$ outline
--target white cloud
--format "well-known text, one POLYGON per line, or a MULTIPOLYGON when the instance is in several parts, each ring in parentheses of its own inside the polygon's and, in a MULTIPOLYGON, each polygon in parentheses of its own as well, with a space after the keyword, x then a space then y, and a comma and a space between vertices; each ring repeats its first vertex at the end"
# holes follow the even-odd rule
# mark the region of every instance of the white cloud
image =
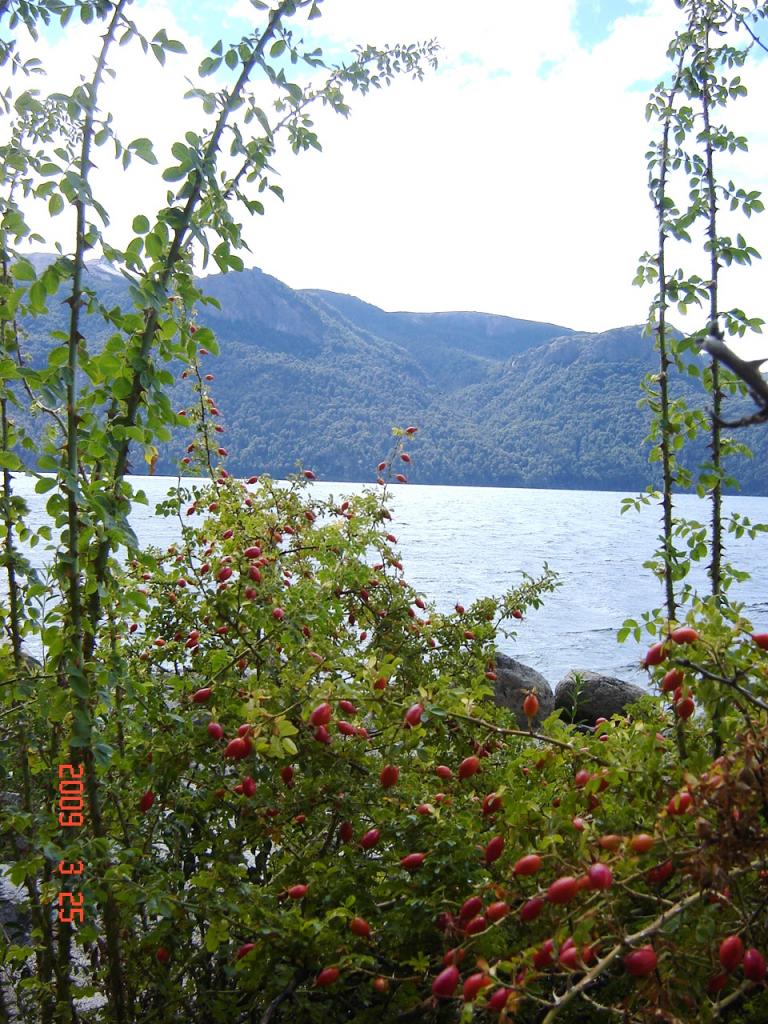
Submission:
MULTIPOLYGON (((665 48, 681 13, 665 0, 616 20, 608 37, 588 51, 581 46, 572 26, 576 0, 550 0, 545 7, 490 0, 479 11, 455 0, 325 0, 323 18, 304 27, 334 50, 360 42, 396 42, 438 37, 443 46, 440 70, 419 83, 400 80, 391 88, 354 101, 349 122, 321 110, 316 117, 324 153, 283 154, 278 161, 287 203, 269 202, 266 216, 246 223, 254 263, 295 287, 320 287, 352 293, 389 309, 476 309, 596 330, 644 320, 652 293, 631 287, 638 256, 654 245, 655 225, 646 187, 644 152, 655 129, 643 119, 647 91, 635 83, 658 80, 666 69, 665 48)), ((163 150, 199 117, 197 103, 184 101, 183 60, 172 58, 163 70, 133 46, 120 51, 120 90, 108 99, 125 139, 149 134, 163 150)), ((767 188, 768 141, 763 114, 768 105, 765 64, 746 76, 754 93, 726 115, 753 142, 750 158, 734 162, 734 175, 751 188, 767 188)), ((136 210, 161 203, 165 187, 153 190, 153 172, 140 166, 131 176, 103 168, 102 189, 113 197, 116 231, 124 232, 136 210)), ((767 319, 765 272, 758 262, 753 270, 726 273, 725 299, 767 319)), ((87 32, 77 27, 40 53, 56 83, 81 66, 87 32)), ((139 6, 133 16, 163 24, 191 50, 194 66, 205 53, 199 39, 176 24, 166 6, 139 6)), ((768 216, 745 223, 743 233, 768 255, 768 216)), ((253 21, 251 4, 241 0, 220 17, 223 27, 240 14, 253 21)))

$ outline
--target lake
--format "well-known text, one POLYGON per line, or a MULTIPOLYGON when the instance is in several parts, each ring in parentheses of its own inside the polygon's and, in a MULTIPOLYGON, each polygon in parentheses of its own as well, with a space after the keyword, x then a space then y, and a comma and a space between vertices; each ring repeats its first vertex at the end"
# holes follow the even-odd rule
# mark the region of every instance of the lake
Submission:
MULTIPOLYGON (((477 597, 498 594, 518 584, 524 571, 535 577, 545 562, 560 575, 562 584, 539 611, 531 611, 517 627, 516 640, 500 640, 500 649, 543 673, 553 686, 572 668, 600 671, 643 684, 646 677, 638 664, 647 644, 616 643, 616 633, 625 618, 662 605, 661 584, 641 565, 654 551, 661 513, 656 507, 620 515, 622 493, 606 492, 408 485, 392 488, 393 531, 397 536, 407 579, 446 612, 457 602, 467 605, 477 597)), ((728 539, 728 556, 737 568, 752 572, 752 579, 731 592, 759 631, 768 631, 768 535, 760 535, 756 541, 728 539)), ((151 506, 135 506, 131 523, 142 543, 165 546, 178 536, 178 521, 153 516, 154 504, 165 496, 175 477, 131 477, 132 484, 146 491, 151 506)), ((768 497, 733 497, 726 499, 726 511, 745 514, 754 522, 768 522, 768 497)), ((35 495, 31 478, 16 478, 15 491, 28 497, 32 526, 46 521, 45 496, 35 495)), ((691 494, 677 497, 678 514, 707 522, 708 506, 691 494)), ((312 486, 317 497, 360 492, 362 484, 315 482, 312 486)), ((706 591, 706 569, 700 565, 693 578, 702 592, 706 591)), ((32 554, 39 565, 45 554, 38 549, 32 554)))

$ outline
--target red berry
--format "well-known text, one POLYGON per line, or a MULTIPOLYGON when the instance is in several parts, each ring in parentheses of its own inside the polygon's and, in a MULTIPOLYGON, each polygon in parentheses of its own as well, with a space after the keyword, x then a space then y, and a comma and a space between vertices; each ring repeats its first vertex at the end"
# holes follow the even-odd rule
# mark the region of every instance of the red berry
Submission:
POLYGON ((362 837, 360 841, 361 847, 366 850, 371 848, 377 844, 380 838, 380 830, 377 828, 373 828, 366 832, 362 837))
MULTIPOLYGON (((455 920, 452 914, 444 911, 437 914, 434 922, 436 927, 442 932, 446 932, 447 931, 455 926, 455 920)), ((444 958, 443 963, 446 965, 455 961, 444 958)))
POLYGON ((280 776, 285 785, 290 786, 292 785, 295 772, 293 767, 290 765, 284 765, 280 770, 280 776))
POLYGON ((483 799, 482 808, 483 815, 492 815, 498 813, 502 805, 502 799, 495 793, 490 793, 483 799))
POLYGON ((257 943, 246 943, 239 948, 236 953, 235 958, 236 960, 240 960, 249 954, 252 950, 256 948, 257 943))
POLYGON ((685 673, 680 669, 670 669, 664 676, 662 680, 661 688, 663 692, 672 692, 683 684, 685 677, 685 673))
POLYGON ((675 871, 672 861, 668 860, 650 869, 647 873, 646 877, 650 884, 658 885, 662 884, 668 880, 675 871))
POLYGON ((262 552, 260 546, 250 546, 243 551, 244 557, 249 558, 256 558, 260 557, 262 552))
POLYGON ((371 933, 371 929, 367 921, 360 917, 356 917, 350 920, 350 929, 354 935, 363 938, 370 938, 371 933))
POLYGON ((315 728, 313 735, 316 741, 327 745, 332 742, 331 736, 326 726, 322 725, 315 728))
POLYGON ((677 794, 670 799, 667 805, 667 810, 670 815, 684 814, 693 806, 693 797, 689 791, 684 790, 677 794))
POLYGON ((373 979, 372 984, 375 991, 380 994, 384 994, 389 991, 390 983, 388 979, 382 976, 378 976, 373 979))
POLYGON ((552 939, 548 939, 544 943, 535 953, 533 959, 533 965, 539 970, 552 965, 553 961, 552 954, 554 943, 552 939))
POLYGON ((243 793, 246 797, 250 798, 254 796, 256 792, 256 781, 249 775, 244 778, 242 783, 243 793))
POLYGON ((722 966, 726 971, 731 972, 742 962, 744 955, 744 945, 742 939, 737 935, 733 935, 725 938, 721 943, 719 949, 719 959, 722 966))
POLYGON ((460 974, 458 969, 455 965, 451 965, 443 970, 434 980, 432 986, 432 994, 438 998, 451 998, 459 982, 460 974))
POLYGON ((463 780, 472 776, 480 769, 480 760, 475 754, 464 759, 460 764, 458 770, 458 777, 463 780))
POLYGON ((357 713, 357 709, 355 705, 348 700, 339 700, 339 708, 349 716, 353 716, 357 713))
POLYGON ((655 843, 654 837, 650 835, 641 833, 632 837, 629 844, 632 851, 640 854, 648 852, 652 848, 655 843))
POLYGON ((647 668, 659 665, 666 659, 667 653, 663 643, 656 643, 650 647, 646 653, 643 664, 647 668))
POLYGON ((139 807, 142 812, 148 811, 152 806, 155 800, 155 794, 150 789, 141 796, 139 803, 139 807))
POLYGON ((286 889, 288 896, 292 899, 299 900, 304 898, 308 892, 308 885, 304 884, 296 884, 286 889))
POLYGON ((225 758, 240 759, 245 758, 250 753, 251 747, 250 741, 246 738, 237 737, 229 742, 225 748, 223 754, 225 758))
POLYGON ((596 890, 604 890, 611 887, 613 880, 613 875, 610 867, 603 863, 598 862, 591 865, 588 871, 589 888, 596 890))
POLYGON ((311 726, 315 726, 327 725, 330 720, 332 713, 332 708, 329 703, 325 702, 317 706, 312 712, 309 719, 311 726))
POLYGON ((473 896, 465 900, 460 909, 459 914, 460 921, 463 922, 477 915, 482 908, 483 902, 481 898, 477 896, 473 896))
POLYGON ((607 834, 598 838, 598 845, 603 849, 611 851, 617 851, 622 844, 624 837, 614 834, 607 834))
POLYGON ((578 788, 582 788, 591 780, 592 776, 590 772, 585 769, 581 769, 575 773, 574 780, 574 785, 578 788))
POLYGON ((315 987, 326 987, 335 983, 338 979, 340 975, 340 970, 336 967, 327 967, 319 972, 315 979, 315 987))
POLYGON ((756 634, 752 634, 751 637, 752 641, 759 647, 764 650, 768 650, 768 633, 760 633, 756 634))
POLYGON ((657 957, 652 946, 649 945, 633 950, 623 958, 624 966, 628 973, 634 977, 647 977, 655 971, 657 964, 657 957))
POLYGON ((453 776, 453 772, 451 768, 444 765, 440 765, 435 768, 435 774, 439 776, 442 780, 450 780, 453 776))
POLYGON ((766 962, 764 957, 757 949, 752 947, 747 949, 743 958, 743 971, 746 979, 755 982, 760 982, 764 980, 766 976, 766 962))
POLYGON ((538 714, 539 708, 539 700, 535 693, 528 693, 523 702, 523 713, 529 718, 533 718, 538 714))
POLYGON ((526 876, 535 874, 540 869, 542 862, 540 855, 536 854, 529 854, 519 859, 513 869, 513 873, 517 875, 522 875, 526 876))
POLYGON ((192 702, 200 704, 208 701, 212 693, 212 687, 206 687, 198 690, 192 694, 191 698, 192 702))
POLYGON ((385 788, 390 788, 397 783, 399 776, 399 767, 392 765, 388 765, 380 772, 380 777, 381 785, 385 788))
POLYGON ((673 641, 679 644, 688 644, 693 643, 699 640, 699 635, 697 631, 691 627, 684 626, 676 629, 671 632, 670 637, 673 641))
POLYGON ((574 970, 578 967, 580 958, 579 949, 573 944, 573 939, 569 938, 565 942, 561 948, 558 959, 561 964, 566 968, 570 970, 574 970))
POLYGON ((232 568, 230 566, 226 565, 219 570, 217 574, 217 578, 220 582, 224 582, 232 576, 233 572, 232 568))
POLYGON ((463 929, 465 934, 469 936, 480 933, 486 930, 488 926, 488 923, 484 915, 478 915, 470 920, 465 924, 463 929))
POLYGON ((560 904, 568 903, 576 894, 578 890, 576 879, 571 876, 564 876, 557 879, 549 886, 546 897, 551 903, 560 904))
POLYGON ((469 976, 465 981, 463 987, 463 996, 464 1002, 472 1002, 483 988, 491 984, 491 980, 484 972, 479 972, 469 976))
POLYGON ((487 1009, 500 1013, 506 1006, 510 995, 512 994, 512 990, 502 987, 496 989, 489 999, 487 1005, 487 1009))
POLYGON ((485 913, 488 920, 494 923, 504 918, 510 911, 509 905, 503 901, 498 901, 489 905, 485 913))
POLYGON ((583 831, 585 828, 585 822, 583 818, 579 816, 574 816, 571 823, 573 828, 578 831, 583 831))
POLYGON ((351 736, 357 734, 357 728, 350 723, 343 720, 337 721, 337 729, 342 735, 351 736))
POLYGON ((727 985, 730 979, 727 973, 722 972, 712 976, 708 979, 706 990, 709 995, 715 995, 722 991, 727 985))
POLYGON ((343 842, 349 842, 353 836, 353 829, 352 824, 348 821, 343 821, 339 827, 339 839, 343 842))
POLYGON ((400 864, 407 872, 413 872, 417 870, 421 867, 426 855, 423 853, 413 853, 401 858, 400 864))
POLYGON ((161 946, 156 950, 155 955, 157 961, 161 964, 166 964, 170 959, 170 954, 169 950, 165 947, 161 946))
POLYGON ((282 621, 285 617, 285 611, 281 607, 277 607, 272 610, 272 617, 278 621, 282 621))
POLYGON ((539 916, 545 905, 545 900, 539 897, 535 897, 524 904, 520 911, 520 917, 523 922, 529 922, 535 919, 539 916))
POLYGON ((223 737, 224 733, 223 727, 219 723, 211 721, 213 722, 208 723, 207 732, 212 739, 219 740, 223 737))
POLYGON ((419 724, 425 707, 420 703, 416 703, 409 707, 404 717, 404 724, 408 727, 414 727, 419 724))
POLYGON ((691 697, 687 697, 677 701, 675 704, 675 712, 681 719, 686 720, 691 717, 695 709, 695 703, 691 697))
POLYGON ((485 849, 484 856, 486 865, 493 863, 501 857, 504 849, 504 840, 502 836, 494 836, 488 843, 485 849))

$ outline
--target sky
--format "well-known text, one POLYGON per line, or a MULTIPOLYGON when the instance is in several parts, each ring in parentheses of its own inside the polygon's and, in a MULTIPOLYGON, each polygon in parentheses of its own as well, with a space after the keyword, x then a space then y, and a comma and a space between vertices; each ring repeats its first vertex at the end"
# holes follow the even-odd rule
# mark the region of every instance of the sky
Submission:
MULTIPOLYGON (((265 217, 245 218, 246 266, 257 266, 293 287, 315 287, 354 295, 388 310, 478 310, 594 331, 645 321, 653 289, 632 286, 639 255, 655 246, 656 224, 647 189, 645 153, 656 129, 644 119, 648 90, 669 71, 665 50, 682 17, 673 0, 547 0, 546 5, 489 0, 478 6, 453 0, 322 0, 323 17, 300 25, 306 42, 321 46, 328 57, 343 59, 355 43, 413 42, 436 37, 441 46, 439 69, 418 82, 400 78, 390 88, 352 99, 350 119, 319 110, 315 121, 323 152, 279 153, 275 162, 286 201, 267 200, 265 217)), ((149 135, 161 156, 185 130, 200 124, 199 104, 183 98, 186 77, 217 39, 232 42, 256 23, 250 0, 155 0, 130 7, 134 19, 184 42, 190 57, 170 57, 164 69, 130 45, 116 52, 117 79, 103 96, 123 139, 149 135)), ((768 190, 768 62, 759 51, 742 75, 751 93, 728 108, 727 123, 750 139, 750 154, 724 163, 720 173, 749 189, 768 190)), ((113 213, 112 238, 125 243, 134 213, 156 209, 164 195, 151 168, 137 165, 127 176, 111 163, 106 148, 97 152, 97 185, 113 213)), ((93 32, 73 25, 30 44, 49 70, 49 87, 63 88, 91 65, 93 32)), ((768 282, 765 264, 757 260, 752 268, 733 268, 722 275, 722 302, 768 320, 768 282)), ((733 224, 768 259, 768 214, 733 224)), ((687 248, 673 256, 687 269, 705 272, 699 255, 687 248)), ((743 351, 768 357, 768 331, 743 351)), ((703 311, 688 319, 692 330, 707 320, 703 311)), ((40 221, 50 238, 58 225, 40 221)))

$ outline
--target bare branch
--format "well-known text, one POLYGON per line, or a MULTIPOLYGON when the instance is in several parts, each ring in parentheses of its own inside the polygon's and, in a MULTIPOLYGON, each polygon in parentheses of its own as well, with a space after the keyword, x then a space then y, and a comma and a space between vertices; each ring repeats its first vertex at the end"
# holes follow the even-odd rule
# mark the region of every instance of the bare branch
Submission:
MULTIPOLYGON (((760 408, 757 422, 768 420, 768 383, 760 371, 760 366, 765 360, 746 361, 737 356, 723 341, 723 336, 715 323, 709 325, 708 333, 701 343, 701 347, 709 353, 713 358, 726 366, 747 385, 751 397, 760 408)), ((749 419, 738 423, 722 424, 729 426, 747 425, 755 419, 749 419)))
POLYGON ((308 976, 308 971, 303 967, 298 969, 289 983, 278 996, 273 999, 262 1016, 259 1024, 268 1024, 275 1019, 275 1015, 282 1003, 291 998, 296 989, 308 976))

